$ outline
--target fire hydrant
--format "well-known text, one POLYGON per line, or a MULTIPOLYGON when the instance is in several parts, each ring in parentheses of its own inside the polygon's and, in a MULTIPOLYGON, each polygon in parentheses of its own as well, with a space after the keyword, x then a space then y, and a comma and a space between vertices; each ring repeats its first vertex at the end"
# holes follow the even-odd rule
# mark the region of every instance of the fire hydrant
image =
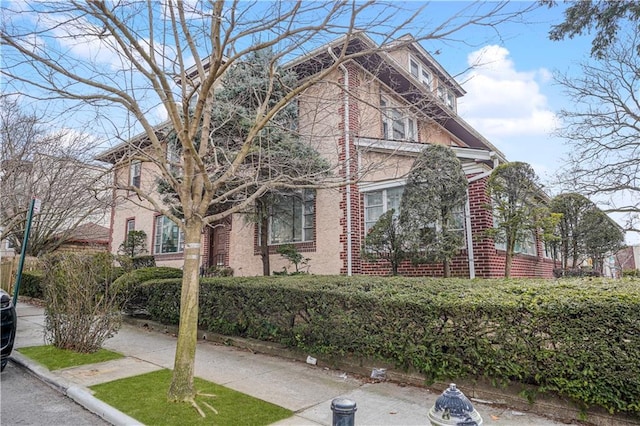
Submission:
POLYGON ((430 410, 428 416, 432 426, 481 426, 483 421, 479 413, 475 410, 467 397, 452 383, 442 394, 430 410))

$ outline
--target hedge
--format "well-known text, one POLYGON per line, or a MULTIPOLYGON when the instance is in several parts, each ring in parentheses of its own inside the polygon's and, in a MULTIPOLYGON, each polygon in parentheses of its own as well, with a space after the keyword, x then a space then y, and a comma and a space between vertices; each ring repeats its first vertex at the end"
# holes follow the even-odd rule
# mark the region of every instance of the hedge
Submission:
MULTIPOLYGON (((157 280, 171 278, 182 278, 182 270, 177 268, 167 267, 144 267, 146 268, 135 269, 129 272, 123 274, 113 282, 113 289, 117 291, 122 302, 124 311, 129 314, 143 314, 147 312, 149 295, 143 285, 146 282, 150 280, 157 280)), ((158 293, 157 288, 152 296, 158 293)))
POLYGON ((43 299, 44 295, 44 291, 42 285, 42 279, 43 275, 42 272, 34 271, 32 272, 24 272, 22 273, 19 291, 19 295, 41 299, 43 299))
MULTIPOLYGON (((488 377, 498 384, 517 382, 533 385, 541 392, 555 392, 569 397, 585 408, 592 405, 602 406, 612 412, 640 413, 640 281, 631 279, 615 281, 598 278, 549 281, 404 278, 297 276, 293 277, 219 278, 201 280, 200 327, 216 333, 274 341, 318 355, 327 354, 376 359, 424 374, 428 381, 462 378, 488 377)), ((142 284, 149 313, 154 320, 175 325, 179 320, 180 281, 175 280, 151 280, 142 284)))

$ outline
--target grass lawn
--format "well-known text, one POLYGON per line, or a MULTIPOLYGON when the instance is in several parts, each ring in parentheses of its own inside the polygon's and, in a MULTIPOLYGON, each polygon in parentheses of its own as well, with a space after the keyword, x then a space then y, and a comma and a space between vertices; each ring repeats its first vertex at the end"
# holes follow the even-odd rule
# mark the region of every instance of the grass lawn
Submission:
POLYGON ((20 348, 16 350, 29 358, 43 365, 50 370, 54 370, 81 365, 97 363, 117 359, 125 357, 121 354, 104 349, 101 349, 96 352, 89 354, 80 353, 69 350, 59 349, 52 345, 46 345, 44 346, 37 346, 20 348))
POLYGON ((206 424, 229 425, 267 425, 289 417, 293 415, 292 411, 195 377, 195 386, 198 392, 217 395, 213 398, 201 396, 196 397, 196 401, 208 417, 202 418, 192 406, 185 404, 176 404, 167 402, 167 391, 170 384, 172 372, 166 369, 89 387, 94 391, 94 396, 143 423, 149 425, 202 425, 206 424), (218 414, 214 413, 204 405, 202 401, 211 405, 217 410, 218 414))

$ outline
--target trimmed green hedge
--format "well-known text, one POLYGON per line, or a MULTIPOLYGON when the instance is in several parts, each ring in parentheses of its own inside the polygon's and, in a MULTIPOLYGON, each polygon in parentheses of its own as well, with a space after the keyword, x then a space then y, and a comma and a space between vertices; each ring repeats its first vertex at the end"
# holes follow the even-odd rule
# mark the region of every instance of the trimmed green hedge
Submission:
MULTIPOLYGON (((517 280, 473 280, 402 278, 296 276, 292 277, 220 278, 201 280, 200 327, 213 332, 279 342, 315 354, 343 355, 377 359, 423 373, 429 381, 460 378, 489 377, 499 384, 518 382, 537 386, 540 392, 553 391, 571 398, 583 406, 599 405, 613 412, 640 413, 640 281, 631 279, 614 281, 598 278, 551 281, 517 280)), ((158 321, 177 325, 179 316, 180 284, 179 280, 160 280, 143 283, 149 314, 158 321)))
MULTIPOLYGON (((118 292, 119 296, 123 302, 124 311, 130 314, 137 313, 146 312, 149 307, 148 299, 156 297, 160 293, 158 287, 155 287, 153 292, 149 293, 144 283, 151 280, 173 279, 182 277, 182 270, 178 268, 166 267, 147 267, 145 268, 135 269, 122 275, 113 282, 113 288, 118 292)), ((150 306, 156 306, 153 302, 150 306)))

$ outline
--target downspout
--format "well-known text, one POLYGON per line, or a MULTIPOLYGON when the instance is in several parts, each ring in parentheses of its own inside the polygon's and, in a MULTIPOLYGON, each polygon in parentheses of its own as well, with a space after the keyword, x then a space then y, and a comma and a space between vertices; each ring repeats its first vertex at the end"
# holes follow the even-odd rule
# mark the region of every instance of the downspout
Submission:
MULTIPOLYGON (((349 111, 349 77, 347 68, 342 63, 338 67, 342 70, 344 77, 343 81, 344 103, 344 138, 345 160, 346 205, 346 216, 347 238, 347 276, 352 276, 352 223, 351 188, 351 169, 350 141, 349 122, 350 118, 349 111)), ((330 46, 328 47, 328 52, 336 62, 338 59, 330 46)))

